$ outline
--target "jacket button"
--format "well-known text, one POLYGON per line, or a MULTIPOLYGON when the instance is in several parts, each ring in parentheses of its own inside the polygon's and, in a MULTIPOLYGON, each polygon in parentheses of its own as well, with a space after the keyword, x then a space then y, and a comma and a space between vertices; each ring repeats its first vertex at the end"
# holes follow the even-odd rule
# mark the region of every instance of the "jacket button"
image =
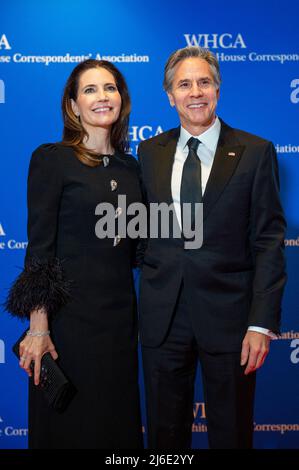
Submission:
POLYGON ((113 180, 110 181, 111 191, 115 191, 117 188, 117 181, 113 180))
POLYGON ((114 239, 113 245, 114 247, 118 245, 120 243, 121 239, 122 238, 118 235, 116 235, 114 239))
POLYGON ((110 161, 108 156, 104 156, 103 159, 103 163, 104 167, 107 167, 108 166, 110 161))
POLYGON ((115 211, 115 218, 118 218, 122 213, 122 209, 121 207, 117 207, 115 211))

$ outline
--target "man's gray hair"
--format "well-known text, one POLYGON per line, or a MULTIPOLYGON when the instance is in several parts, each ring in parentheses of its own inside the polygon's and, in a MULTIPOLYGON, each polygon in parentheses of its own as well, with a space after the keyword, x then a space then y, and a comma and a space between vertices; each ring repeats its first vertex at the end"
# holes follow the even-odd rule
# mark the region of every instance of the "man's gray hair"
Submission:
POLYGON ((205 60, 209 64, 214 81, 218 89, 220 87, 221 79, 220 74, 219 63, 214 53, 213 53, 208 49, 200 47, 194 46, 189 46, 184 48, 177 50, 171 54, 166 63, 164 71, 164 77, 163 86, 165 91, 167 92, 171 90, 174 76, 176 68, 179 62, 188 58, 199 58, 205 60))

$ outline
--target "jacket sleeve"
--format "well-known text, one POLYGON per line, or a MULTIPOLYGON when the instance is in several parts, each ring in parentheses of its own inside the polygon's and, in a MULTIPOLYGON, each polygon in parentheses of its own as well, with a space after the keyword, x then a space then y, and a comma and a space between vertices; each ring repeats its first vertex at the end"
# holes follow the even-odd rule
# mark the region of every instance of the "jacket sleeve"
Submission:
MULTIPOLYGON (((143 238, 139 236, 133 244, 132 267, 135 268, 141 268, 142 266, 145 247, 147 243, 147 239, 143 238)), ((139 184, 141 195, 142 203, 145 204, 145 199, 144 190, 141 177, 141 171, 139 163, 134 156, 130 156, 126 155, 126 162, 133 170, 136 174, 139 184)))
POLYGON ((27 192, 28 218, 28 245, 26 253, 24 269, 20 274, 10 289, 5 306, 12 315, 22 318, 29 318, 32 310, 38 308, 44 308, 49 316, 57 312, 62 305, 66 303, 70 295, 70 282, 65 278, 61 260, 56 257, 56 239, 57 235, 60 203, 63 189, 63 173, 62 158, 59 158, 59 151, 56 145, 52 144, 41 145, 33 154, 29 168, 27 192))
MULTIPOLYGON (((142 141, 139 145, 138 150, 138 173, 140 184, 141 191, 142 195, 142 201, 143 203, 147 208, 148 211, 147 197, 146 190, 143 179, 142 166, 142 141)), ((139 238, 138 241, 136 252, 136 267, 141 268, 142 268, 144 258, 148 243, 148 238, 139 238)), ((147 231, 149 228, 149 219, 148 217, 147 224, 147 231)))
POLYGON ((252 191, 251 218, 250 224, 251 228, 251 243, 255 265, 251 309, 248 324, 269 329, 273 332, 279 334, 280 330, 281 304, 283 292, 286 281, 286 276, 284 250, 284 241, 286 224, 279 196, 279 179, 276 153, 272 143, 268 143, 265 152, 261 152, 259 163, 256 173, 252 191))

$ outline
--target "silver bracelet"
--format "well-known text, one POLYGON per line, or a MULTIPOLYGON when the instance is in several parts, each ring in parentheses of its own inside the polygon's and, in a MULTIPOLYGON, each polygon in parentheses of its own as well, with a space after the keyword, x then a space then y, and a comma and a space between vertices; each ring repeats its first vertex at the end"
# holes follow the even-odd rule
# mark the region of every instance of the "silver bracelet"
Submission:
POLYGON ((28 330, 26 334, 29 336, 36 337, 41 337, 50 335, 50 330, 44 331, 34 331, 28 330))

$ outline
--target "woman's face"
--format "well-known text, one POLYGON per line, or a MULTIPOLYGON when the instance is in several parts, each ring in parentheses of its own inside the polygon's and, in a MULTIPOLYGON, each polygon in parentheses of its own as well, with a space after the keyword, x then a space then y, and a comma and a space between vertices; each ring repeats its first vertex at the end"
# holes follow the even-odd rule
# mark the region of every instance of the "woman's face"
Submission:
POLYGON ((81 124, 89 133, 100 127, 109 130, 119 117, 122 103, 121 97, 116 85, 115 79, 109 71, 101 67, 97 67, 88 70, 82 73, 80 77, 77 97, 76 101, 72 100, 72 107, 75 114, 80 117, 81 124))

